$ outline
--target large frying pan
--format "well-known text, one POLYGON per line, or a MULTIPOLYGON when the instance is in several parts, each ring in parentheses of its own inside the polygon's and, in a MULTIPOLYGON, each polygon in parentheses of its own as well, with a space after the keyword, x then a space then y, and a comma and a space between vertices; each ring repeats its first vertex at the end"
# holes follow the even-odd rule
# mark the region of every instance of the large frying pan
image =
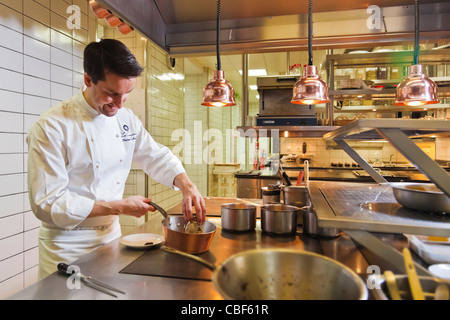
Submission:
POLYGON ((412 183, 400 182, 398 183, 391 183, 388 185, 392 186, 394 196, 399 203, 404 206, 411 209, 416 210, 432 212, 441 212, 450 213, 450 198, 433 183, 412 183))

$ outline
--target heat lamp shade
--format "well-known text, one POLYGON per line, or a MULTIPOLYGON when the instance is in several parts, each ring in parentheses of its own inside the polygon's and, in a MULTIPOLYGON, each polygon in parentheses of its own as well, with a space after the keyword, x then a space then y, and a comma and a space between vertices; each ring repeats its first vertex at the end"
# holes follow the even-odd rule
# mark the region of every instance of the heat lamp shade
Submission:
POLYGON ((318 76, 316 71, 316 67, 312 65, 307 65, 305 69, 304 75, 295 83, 293 90, 293 95, 291 103, 296 104, 301 104, 305 105, 326 103, 330 102, 328 95, 328 89, 326 83, 318 76))
POLYGON ((231 84, 225 79, 223 70, 215 70, 214 73, 213 78, 206 86, 203 91, 203 99, 201 105, 206 106, 215 106, 219 107, 232 106, 236 105, 235 97, 235 93, 233 88, 231 84))
POLYGON ((434 104, 439 103, 439 99, 437 97, 437 86, 435 82, 428 78, 428 76, 422 73, 422 65, 413 65, 409 67, 409 75, 397 86, 396 93, 396 99, 394 104, 400 106, 419 106, 429 104, 434 104))

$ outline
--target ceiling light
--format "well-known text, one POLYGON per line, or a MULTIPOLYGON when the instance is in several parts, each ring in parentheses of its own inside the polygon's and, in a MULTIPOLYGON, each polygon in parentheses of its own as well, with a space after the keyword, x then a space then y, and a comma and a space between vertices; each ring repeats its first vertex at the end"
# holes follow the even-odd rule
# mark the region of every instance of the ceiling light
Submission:
POLYGON ((396 94, 395 105, 404 106, 420 106, 428 104, 434 104, 439 103, 437 96, 437 86, 435 82, 428 78, 428 76, 422 73, 422 65, 418 64, 419 42, 419 7, 418 0, 415 0, 415 40, 413 64, 409 68, 409 75, 396 87, 396 94))
POLYGON ((208 106, 224 107, 225 106, 232 106, 236 105, 235 98, 235 93, 233 88, 229 82, 225 79, 223 70, 221 70, 220 53, 220 0, 218 0, 217 3, 217 38, 216 42, 217 64, 217 70, 215 70, 213 74, 213 78, 206 86, 203 91, 203 99, 201 105, 208 106))
POLYGON ((257 90, 257 85, 249 85, 250 90, 257 90))
POLYGON ((313 64, 312 41, 312 0, 309 0, 308 30, 308 39, 309 63, 304 69, 304 74, 295 84, 293 90, 293 95, 291 103, 296 104, 302 104, 306 105, 327 103, 330 102, 328 95, 328 89, 326 84, 317 73, 317 69, 313 64))

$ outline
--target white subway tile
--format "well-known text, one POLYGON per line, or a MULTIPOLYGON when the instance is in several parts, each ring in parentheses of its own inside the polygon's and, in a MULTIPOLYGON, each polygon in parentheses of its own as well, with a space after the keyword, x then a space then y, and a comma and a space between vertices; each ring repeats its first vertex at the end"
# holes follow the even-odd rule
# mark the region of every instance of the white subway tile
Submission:
POLYGON ((23 29, 22 24, 22 17, 21 13, 16 11, 9 7, 2 4, 0 4, 0 24, 4 25, 5 26, 18 32, 22 32, 23 29))
MULTIPOLYGON (((38 247, 34 247, 34 248, 27 250, 24 253, 24 269, 27 270, 38 266, 39 260, 39 249, 38 247)), ((36 279, 37 281, 37 276, 36 279)))
POLYGON ((23 111, 23 95, 24 94, 15 92, 3 90, 0 89, 0 110, 4 111, 8 111, 21 112, 23 111))
POLYGON ((4 260, 0 261, 0 282, 1 282, 24 271, 24 261, 23 254, 18 254, 20 255, 13 256, 4 260))
POLYGON ((36 96, 29 95, 25 94, 23 100, 24 98, 23 105, 24 113, 39 115, 41 114, 49 108, 51 107, 50 99, 36 96))
POLYGON ((24 78, 24 93, 38 96, 50 98, 50 81, 41 79, 34 77, 25 75, 24 78))
POLYGON ((68 28, 67 23, 67 18, 59 15, 57 13, 51 12, 51 28, 63 33, 67 35, 68 36, 72 37, 73 31, 73 30, 68 28))
MULTIPOLYGON (((33 284, 38 281, 38 269, 39 271, 38 265, 37 265, 33 267, 25 270, 24 275, 24 287, 27 287, 33 284)), ((27 266, 27 260, 31 260, 26 257, 25 260, 25 266, 27 266)), ((28 255, 29 251, 28 251, 24 254, 28 255)), ((35 260, 34 256, 33 258, 33 262, 35 260)))
POLYGON ((18 92, 23 92, 23 77, 22 73, 20 73, 0 68, 0 88, 7 90, 18 92))
POLYGON ((28 36, 37 40, 39 40, 48 44, 50 44, 50 28, 47 26, 33 19, 24 16, 23 21, 24 19, 24 34, 28 36))
POLYGON ((22 134, 2 133, 0 135, 0 150, 4 153, 19 153, 23 152, 23 136, 22 134))
POLYGON ((24 74, 39 78, 46 80, 50 80, 50 65, 48 62, 25 55, 24 56, 23 58, 24 62, 24 74))
POLYGON ((71 37, 56 30, 52 29, 51 30, 51 44, 52 46, 72 54, 73 48, 73 41, 71 37))
MULTIPOLYGON (((27 133, 32 125, 38 120, 39 116, 37 115, 31 115, 25 114, 24 117, 24 133, 25 133, 27 133)), ((26 145, 26 141, 25 140, 24 146, 26 145)), ((26 138, 26 134, 24 136, 24 138, 26 138)), ((25 150, 24 151, 25 153, 25 150)))
POLYGON ((24 212, 24 231, 30 231, 28 230, 39 228, 41 225, 41 221, 37 218, 36 217, 32 211, 26 211, 28 212, 24 212))
POLYGON ((23 116, 21 113, 3 112, 0 111, 0 131, 2 132, 15 133, 22 133, 23 131, 23 116))
POLYGON ((23 174, 10 174, 6 175, 1 175, 0 178, 0 196, 3 196, 15 194, 24 192, 23 174))
MULTIPOLYGON (((11 8, 19 12, 22 12, 22 7, 23 9, 22 2, 23 1, 11 0, 1 0, 0 3, 2 3, 10 8, 11 8)), ((84 0, 79 0, 82 1, 84 0)))
POLYGON ((0 208, 2 208, 0 212, 0 217, 3 217, 15 214, 22 212, 24 208, 22 199, 24 195, 20 194, 16 194, 12 195, 0 197, 0 208))
POLYGON ((34 248, 38 246, 39 232, 39 228, 35 228, 24 232, 24 250, 28 250, 32 248, 34 248))
POLYGON ((15 235, 23 232, 23 214, 21 213, 17 214, 0 218, 0 239, 1 239, 15 235))
POLYGON ((35 39, 27 36, 23 36, 24 49, 24 53, 28 55, 45 61, 50 62, 50 45, 41 41, 35 39))
POLYGON ((56 65, 70 69, 72 69, 72 56, 71 54, 56 48, 52 47, 51 50, 51 63, 56 65))
POLYGON ((57 66, 52 64, 51 69, 51 81, 70 86, 72 86, 72 70, 71 70, 57 66))
POLYGON ((23 64, 22 53, 11 50, 8 49, 0 46, 0 67, 18 72, 23 72, 23 64))
POLYGON ((2 248, 2 250, 0 250, 0 261, 14 255, 20 254, 23 250, 23 234, 17 234, 10 237, 2 239, 0 239, 0 248, 2 248))
POLYGON ((24 3, 24 15, 25 15, 47 26, 50 26, 50 14, 49 9, 34 1, 25 0, 24 3))
POLYGON ((57 100, 65 100, 73 96, 72 87, 70 86, 65 85, 53 82, 51 84, 51 98, 57 100))
MULTIPOLYGON (((34 1, 39 3, 47 8, 50 8, 50 0, 34 0, 34 1)), ((29 0, 25 0, 27 1, 29 0)))
MULTIPOLYGON (((0 167, 0 174, 6 174, 23 173, 23 155, 21 154, 0 154, 0 163, 2 164, 0 167)), ((3 206, 0 206, 1 209, 2 207, 2 211, 0 215, 4 212, 4 210, 3 206)), ((2 200, 0 197, 0 202, 1 204, 2 200)), ((0 116, 1 118, 1 114, 0 112, 0 116)))
POLYGON ((4 300, 15 294, 24 288, 23 285, 24 277, 23 273, 21 273, 0 283, 0 299, 4 300))

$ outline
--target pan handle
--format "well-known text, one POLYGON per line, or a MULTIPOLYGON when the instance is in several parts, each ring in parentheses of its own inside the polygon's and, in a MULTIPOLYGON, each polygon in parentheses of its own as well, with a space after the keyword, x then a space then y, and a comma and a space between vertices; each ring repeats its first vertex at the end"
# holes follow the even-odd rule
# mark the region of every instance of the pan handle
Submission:
POLYGON ((166 211, 158 205, 156 204, 151 201, 147 203, 152 206, 160 212, 164 217, 164 218, 168 218, 168 215, 166 211))
POLYGON ((165 246, 161 246, 161 249, 166 252, 171 253, 177 254, 191 259, 196 261, 202 264, 207 267, 213 271, 215 271, 216 267, 215 265, 206 260, 196 256, 179 250, 169 247, 165 246))

